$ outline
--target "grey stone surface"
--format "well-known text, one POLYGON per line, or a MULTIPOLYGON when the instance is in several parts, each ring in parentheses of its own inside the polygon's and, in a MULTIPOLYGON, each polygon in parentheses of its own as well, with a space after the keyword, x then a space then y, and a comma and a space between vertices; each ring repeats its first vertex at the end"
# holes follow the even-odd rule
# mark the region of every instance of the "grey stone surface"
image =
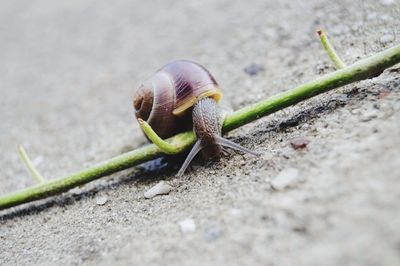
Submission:
MULTIPOLYGON (((126 170, 56 197, 0 212, 0 265, 295 265, 400 265, 400 152, 400 70, 398 65, 374 79, 347 86, 257 121, 229 134, 230 139, 263 154, 262 159, 235 153, 215 163, 205 164, 199 160, 180 180, 174 177, 176 170, 167 170, 144 175, 135 169, 126 170), (271 188, 270 182, 282 169, 298 168, 305 180, 289 190, 276 191, 271 188), (142 193, 162 180, 166 180, 176 188, 173 194, 146 200, 142 193), (188 217, 196 221, 196 232, 182 235, 178 223, 188 217), (308 137, 307 149, 293 150, 289 141, 297 137, 308 137), (100 196, 109 199, 105 205, 95 204, 100 196), (379 96, 382 89, 391 91, 384 97, 379 96), (217 228, 218 234, 210 233, 211 228, 217 228)), ((145 141, 132 114, 131 96, 137 85, 168 61, 185 58, 197 61, 209 68, 236 109, 296 86, 334 70, 318 41, 315 30, 318 26, 325 29, 343 60, 349 64, 399 42, 400 30, 400 1, 347 0, 333 1, 229 1, 225 0, 185 1, 7 1, 0 2, 0 195, 36 184, 29 176, 16 155, 16 144, 22 144, 47 179, 64 175, 142 145, 145 141), (264 69, 252 77, 243 70, 252 64, 260 65, 264 69)))

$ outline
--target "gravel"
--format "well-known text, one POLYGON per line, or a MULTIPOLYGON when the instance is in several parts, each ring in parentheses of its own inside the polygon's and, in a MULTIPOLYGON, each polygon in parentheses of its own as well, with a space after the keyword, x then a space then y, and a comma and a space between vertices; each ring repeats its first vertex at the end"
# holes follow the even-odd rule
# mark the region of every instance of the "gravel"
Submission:
POLYGON ((160 195, 164 195, 169 194, 169 193, 171 190, 173 188, 164 181, 161 181, 145 192, 144 195, 145 198, 150 199, 156 196, 160 195))

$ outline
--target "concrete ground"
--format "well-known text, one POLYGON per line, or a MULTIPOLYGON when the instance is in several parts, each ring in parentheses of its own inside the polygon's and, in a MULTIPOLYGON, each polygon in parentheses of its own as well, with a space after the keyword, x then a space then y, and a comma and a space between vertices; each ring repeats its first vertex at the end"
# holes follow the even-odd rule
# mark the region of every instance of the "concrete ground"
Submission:
MULTIPOLYGON (((134 168, 102 179, 59 196, 0 212, 0 265, 292 265, 400 265, 400 66, 396 66, 376 78, 344 87, 280 112, 231 132, 228 138, 262 154, 261 159, 236 153, 208 165, 199 159, 181 180, 174 177, 180 162, 170 169, 147 173, 134 168), (161 180, 167 180, 174 188, 169 195, 145 199, 143 193, 161 180), (295 173, 288 187, 275 189, 281 171, 295 173), (295 151, 289 142, 298 137, 308 140, 307 148, 295 151), (196 225, 185 232, 180 222, 188 219, 196 225)), ((214 75, 235 109, 245 106, 313 79, 334 70, 314 33, 317 26, 325 29, 345 62, 351 63, 398 43, 400 34, 400 2, 396 0, 269 1, 161 1, 11 1, 0 2, 0 195, 34 185, 35 181, 26 172, 15 151, 16 144, 22 144, 46 179, 55 178, 86 167, 142 145, 146 143, 133 116, 131 98, 136 86, 164 64, 175 59, 190 59, 205 65, 214 75), (255 76, 244 72, 253 63, 263 68, 255 76)))

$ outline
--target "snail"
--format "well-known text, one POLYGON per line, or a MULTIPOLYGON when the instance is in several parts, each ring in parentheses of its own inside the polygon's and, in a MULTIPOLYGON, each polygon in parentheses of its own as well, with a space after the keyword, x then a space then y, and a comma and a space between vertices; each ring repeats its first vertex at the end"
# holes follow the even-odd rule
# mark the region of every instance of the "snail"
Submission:
POLYGON ((133 104, 135 111, 135 115, 139 122, 145 121, 160 138, 167 138, 192 128, 197 138, 195 143, 177 174, 177 176, 181 176, 197 153, 201 151, 206 158, 219 158, 221 154, 226 152, 225 147, 231 148, 237 150, 257 156, 258 154, 227 139, 222 137, 221 129, 226 114, 218 104, 222 97, 222 93, 217 82, 207 69, 195 62, 183 60, 171 62, 160 69, 149 79, 140 85, 136 91, 133 98, 133 104))

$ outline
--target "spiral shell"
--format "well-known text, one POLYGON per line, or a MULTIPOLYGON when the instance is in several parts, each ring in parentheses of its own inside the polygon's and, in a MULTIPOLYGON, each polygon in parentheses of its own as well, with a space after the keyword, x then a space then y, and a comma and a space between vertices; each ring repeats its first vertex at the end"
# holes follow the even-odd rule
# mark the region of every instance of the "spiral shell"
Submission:
POLYGON ((164 66, 138 88, 133 99, 133 103, 136 117, 145 120, 161 138, 166 138, 184 130, 190 129, 192 125, 190 117, 191 111, 191 107, 198 101, 209 96, 217 101, 221 100, 222 94, 217 83, 212 75, 202 66, 196 63, 189 61, 181 60, 172 62, 164 66))

